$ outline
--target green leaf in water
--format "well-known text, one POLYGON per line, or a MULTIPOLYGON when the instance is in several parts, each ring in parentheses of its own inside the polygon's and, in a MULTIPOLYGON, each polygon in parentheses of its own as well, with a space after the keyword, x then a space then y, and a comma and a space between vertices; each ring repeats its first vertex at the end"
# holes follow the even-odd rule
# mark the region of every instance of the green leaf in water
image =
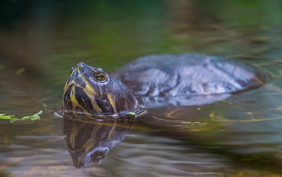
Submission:
POLYGON ((129 115, 134 115, 135 117, 136 113, 132 112, 126 113, 129 115))
POLYGON ((40 120, 40 113, 41 115, 43 111, 41 109, 39 112, 34 114, 30 116, 25 116, 21 118, 19 118, 14 115, 12 115, 0 114, 0 119, 10 120, 11 124, 12 123, 19 120, 26 121, 31 121, 40 120))
POLYGON ((18 117, 17 119, 14 115, 10 115, 0 114, 0 119, 10 120, 10 122, 14 122, 15 121, 20 119, 18 117))

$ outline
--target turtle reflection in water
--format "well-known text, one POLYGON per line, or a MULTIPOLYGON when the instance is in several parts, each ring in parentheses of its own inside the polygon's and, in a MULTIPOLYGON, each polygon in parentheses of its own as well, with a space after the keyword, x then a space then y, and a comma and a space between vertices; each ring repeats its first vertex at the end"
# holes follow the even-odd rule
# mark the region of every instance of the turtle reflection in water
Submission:
MULTIPOLYGON (((73 67, 71 74, 64 87, 63 103, 63 107, 62 111, 65 116, 74 116, 80 120, 86 116, 87 120, 105 120, 120 121, 132 114, 136 117, 141 110, 147 110, 154 108, 166 107, 173 111, 181 107, 181 109, 193 106, 208 104, 225 99, 234 94, 257 88, 266 84, 269 79, 270 74, 251 66, 246 65, 240 62, 228 60, 216 57, 193 54, 167 54, 163 55, 153 55, 140 58, 130 63, 111 75, 111 76, 100 68, 92 67, 83 63, 80 63, 73 67)), ((75 165, 79 167, 84 167, 89 165, 91 161, 99 161, 108 151, 113 145, 109 139, 105 141, 100 135, 109 137, 115 139, 122 140, 124 135, 128 128, 121 130, 120 137, 111 136, 118 130, 113 127, 113 133, 110 127, 99 126, 91 128, 83 128, 83 123, 76 123, 71 126, 76 127, 72 130, 65 125, 66 143, 71 154, 75 165), (88 147, 89 143, 94 146, 88 147), (100 146, 101 151, 96 149, 100 146), (82 151, 78 149, 89 149, 82 151), (76 143, 83 144, 77 146, 76 143)), ((170 113, 163 119, 157 120, 158 117, 154 116, 154 111, 148 111, 151 116, 147 116, 145 121, 154 124, 167 124, 168 127, 172 125, 170 121, 165 121, 172 117, 170 113)), ((66 119, 65 124, 72 122, 66 119)), ((178 115, 183 117, 182 113, 173 115, 178 115)), ((164 112, 169 109, 163 109, 164 112)))
POLYGON ((120 122, 115 121, 106 123, 94 121, 82 121, 78 119, 74 119, 74 117, 69 118, 65 116, 64 121, 64 127, 65 143, 73 161, 74 166, 78 168, 87 167, 93 164, 97 164, 101 163, 102 159, 106 156, 111 148, 115 146, 116 143, 122 141, 124 137, 129 131, 133 121, 130 119, 120 122))

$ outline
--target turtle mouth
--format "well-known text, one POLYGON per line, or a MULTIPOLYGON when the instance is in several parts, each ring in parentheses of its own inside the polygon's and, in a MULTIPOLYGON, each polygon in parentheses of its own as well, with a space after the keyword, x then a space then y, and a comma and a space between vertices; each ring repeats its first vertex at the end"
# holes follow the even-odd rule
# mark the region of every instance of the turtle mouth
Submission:
POLYGON ((79 83, 75 82, 77 81, 72 80, 68 82, 66 86, 69 87, 79 87, 84 89, 85 87, 84 85, 84 87, 79 83))

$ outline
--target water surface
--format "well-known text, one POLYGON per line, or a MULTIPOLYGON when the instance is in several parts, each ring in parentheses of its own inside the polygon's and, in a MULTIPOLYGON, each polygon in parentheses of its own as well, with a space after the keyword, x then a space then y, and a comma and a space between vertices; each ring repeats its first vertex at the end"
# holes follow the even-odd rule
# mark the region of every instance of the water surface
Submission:
MULTIPOLYGON (((282 5, 280 1, 220 1, 160 1, 100 1, 64 2, 49 1, 45 3, 32 1, 25 2, 13 1, 1 4, 0 53, 0 113, 11 114, 21 117, 43 111, 40 121, 20 121, 11 123, 7 120, 0 120, 0 176, 204 176, 281 176, 282 172, 282 133, 281 129, 282 121, 282 59, 282 5), (115 138, 115 145, 102 160, 99 165, 79 169, 75 167, 64 138, 64 119, 56 117, 53 113, 61 106, 64 83, 69 76, 71 67, 81 61, 93 66, 100 67, 109 72, 113 71, 138 57, 151 54, 180 53, 185 52, 213 55, 241 61, 257 66, 272 73, 272 81, 264 87, 237 95, 225 100, 209 105, 197 107, 182 107, 175 110, 171 108, 154 108, 134 122, 128 131, 119 131, 115 138), (171 112, 169 120, 165 113, 171 112)), ((90 129, 93 134, 97 130, 90 129)))

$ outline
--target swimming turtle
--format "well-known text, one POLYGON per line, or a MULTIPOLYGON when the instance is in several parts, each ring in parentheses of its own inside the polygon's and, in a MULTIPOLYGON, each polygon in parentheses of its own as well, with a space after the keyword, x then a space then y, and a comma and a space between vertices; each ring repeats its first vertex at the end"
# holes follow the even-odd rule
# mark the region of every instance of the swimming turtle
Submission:
POLYGON ((175 107, 202 105, 208 104, 225 99, 234 94, 263 86, 269 79, 269 73, 243 63, 218 57, 195 54, 183 53, 185 54, 169 54, 151 55, 139 58, 121 68, 112 74, 109 74, 100 68, 93 67, 81 62, 72 68, 71 74, 64 87, 63 102, 63 113, 84 114, 93 117, 123 117, 129 114, 134 114, 140 110, 145 110, 149 108, 166 106, 175 107))

